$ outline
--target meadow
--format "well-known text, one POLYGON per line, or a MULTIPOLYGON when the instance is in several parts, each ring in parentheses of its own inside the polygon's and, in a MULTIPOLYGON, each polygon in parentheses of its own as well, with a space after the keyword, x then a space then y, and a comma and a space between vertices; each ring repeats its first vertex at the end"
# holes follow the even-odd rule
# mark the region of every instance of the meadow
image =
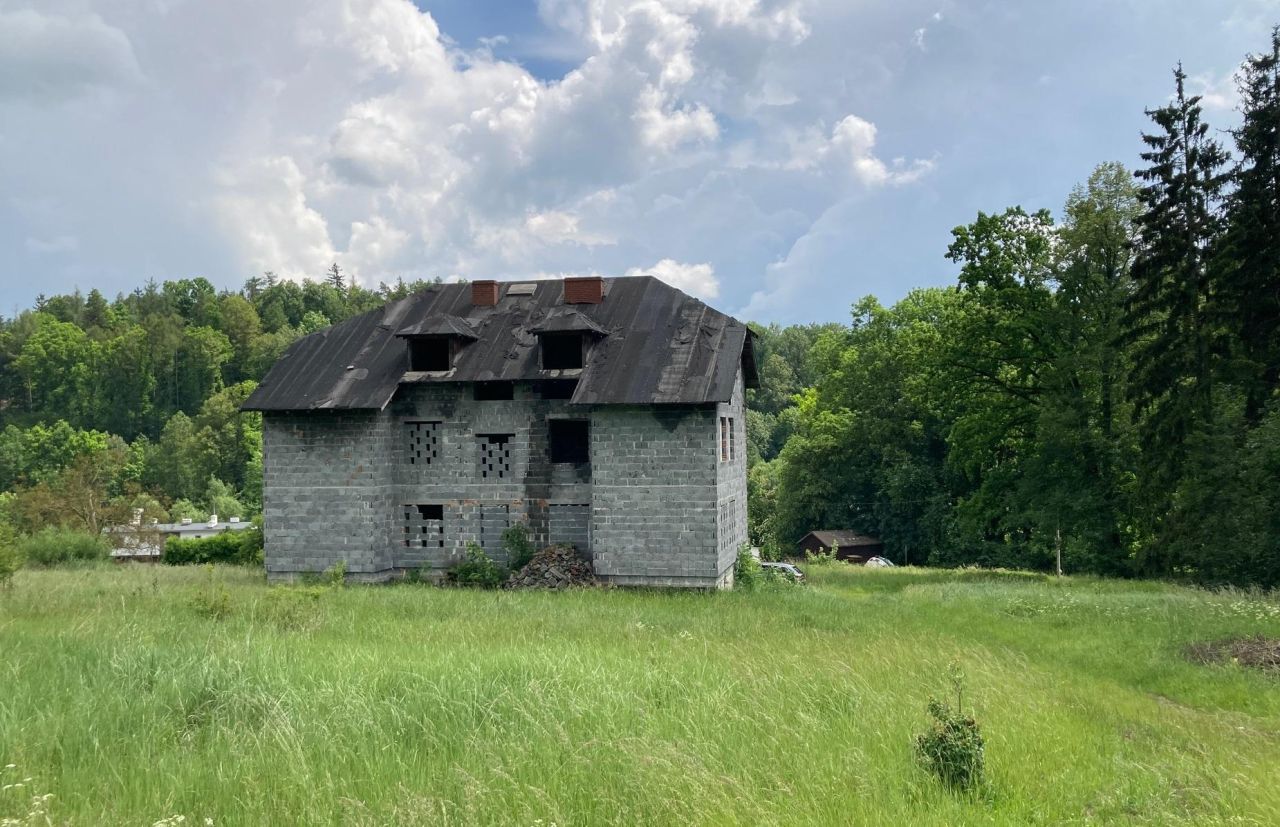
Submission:
POLYGON ((874 570, 815 566, 804 588, 712 594, 652 591, 478 592, 427 586, 268 588, 259 570, 108 566, 19 572, 0 604, 0 822, 85 825, 394 824, 777 824, 1280 823, 1280 677, 1233 663, 1203 664, 1185 656, 1188 644, 1260 634, 1280 638, 1280 602, 1259 594, 1203 592, 1169 585, 976 571, 874 570), (966 674, 965 706, 979 719, 987 745, 988 783, 973 793, 950 792, 916 765, 910 739, 925 728, 927 697, 947 691, 947 668, 954 660, 966 674))

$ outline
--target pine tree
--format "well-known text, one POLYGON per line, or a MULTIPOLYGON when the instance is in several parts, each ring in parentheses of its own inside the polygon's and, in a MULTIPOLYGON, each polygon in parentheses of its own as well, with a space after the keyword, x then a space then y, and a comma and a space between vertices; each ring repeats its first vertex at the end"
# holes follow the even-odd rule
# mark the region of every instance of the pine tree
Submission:
POLYGON ((1238 76, 1244 120, 1232 133, 1241 158, 1231 174, 1237 188, 1228 201, 1228 226, 1224 250, 1224 296, 1231 312, 1232 330, 1248 370, 1246 415, 1251 423, 1258 423, 1270 394, 1280 385, 1280 26, 1272 31, 1270 51, 1247 57, 1238 76))
POLYGON ((1214 386, 1221 349, 1221 312, 1212 257, 1221 235, 1222 220, 1219 208, 1226 178, 1223 169, 1230 157, 1208 134, 1208 125, 1201 120, 1200 97, 1185 94, 1185 75, 1180 64, 1174 72, 1176 92, 1170 105, 1146 112, 1159 129, 1142 137, 1148 148, 1140 157, 1150 165, 1134 174, 1144 183, 1138 194, 1145 210, 1138 220, 1139 235, 1132 273, 1135 288, 1126 309, 1126 335, 1134 346, 1130 391, 1139 421, 1143 447, 1157 490, 1170 491, 1181 473, 1187 437, 1212 419, 1214 386))
POLYGON ((326 272, 326 281, 332 286, 339 290, 345 290, 346 285, 344 276, 338 264, 335 261, 326 272))

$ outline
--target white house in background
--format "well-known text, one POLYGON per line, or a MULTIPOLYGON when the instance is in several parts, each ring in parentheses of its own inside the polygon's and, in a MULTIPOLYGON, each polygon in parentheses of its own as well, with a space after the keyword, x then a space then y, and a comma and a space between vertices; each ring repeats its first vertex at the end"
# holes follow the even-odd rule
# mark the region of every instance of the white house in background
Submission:
POLYGON ((201 539, 229 532, 241 531, 253 528, 252 522, 243 521, 238 517, 233 517, 227 522, 220 522, 218 515, 211 515, 207 522, 196 522, 188 517, 177 523, 159 523, 154 521, 144 526, 139 510, 129 525, 112 527, 108 532, 113 541, 112 559, 118 561, 157 562, 161 559, 165 543, 171 536, 183 539, 201 539))

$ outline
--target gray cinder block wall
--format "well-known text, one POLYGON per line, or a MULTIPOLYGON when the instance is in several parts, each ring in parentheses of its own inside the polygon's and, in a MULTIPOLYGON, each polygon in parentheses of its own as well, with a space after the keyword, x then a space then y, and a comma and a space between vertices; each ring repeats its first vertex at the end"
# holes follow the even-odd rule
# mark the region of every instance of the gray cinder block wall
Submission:
POLYGON ((600 578, 621 585, 720 587, 730 585, 737 548, 746 541, 745 434, 741 372, 730 403, 695 406, 573 406, 564 400, 541 399, 533 383, 516 382, 511 401, 479 401, 469 384, 406 384, 384 412, 264 414, 264 512, 267 571, 271 580, 291 579, 303 572, 319 572, 343 560, 352 580, 385 580, 415 568, 437 577, 461 560, 467 542, 476 542, 497 560, 505 559, 500 537, 506 527, 524 521, 538 546, 569 541, 591 559, 600 578), (557 418, 590 420, 590 465, 551 464, 548 421, 557 418), (507 437, 504 459, 496 470, 484 451, 489 436, 507 437), (733 460, 721 459, 720 417, 733 421, 733 460))
POLYGON ((385 470, 391 435, 387 417, 372 412, 345 412, 341 413, 273 414, 264 417, 263 452, 264 496, 264 538, 268 576, 272 579, 290 579, 304 572, 319 572, 343 560, 351 580, 381 580, 392 567, 388 540, 393 517, 390 479, 385 470))

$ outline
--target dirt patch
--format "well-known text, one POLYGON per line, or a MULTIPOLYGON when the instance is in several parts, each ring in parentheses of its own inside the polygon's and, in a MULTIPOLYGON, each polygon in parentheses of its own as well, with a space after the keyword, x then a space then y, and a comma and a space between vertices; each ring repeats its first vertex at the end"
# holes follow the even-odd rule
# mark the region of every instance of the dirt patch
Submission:
POLYGON ((1237 663, 1243 666, 1264 670, 1273 674, 1280 675, 1280 640, 1266 638, 1261 636, 1192 644, 1187 647, 1187 656, 1196 663, 1208 664, 1237 663))

